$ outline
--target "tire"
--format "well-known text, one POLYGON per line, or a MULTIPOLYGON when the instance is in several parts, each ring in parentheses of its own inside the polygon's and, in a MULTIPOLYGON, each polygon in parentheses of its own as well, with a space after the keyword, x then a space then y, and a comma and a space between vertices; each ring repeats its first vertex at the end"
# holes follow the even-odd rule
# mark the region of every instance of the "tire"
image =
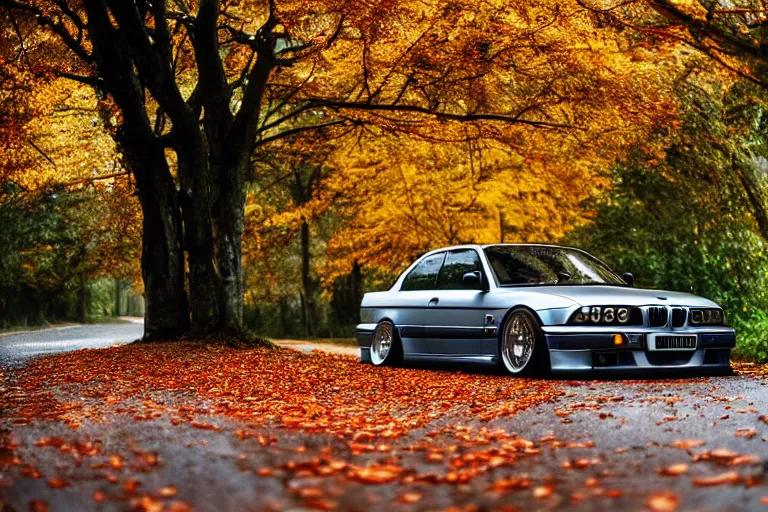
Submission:
POLYGON ((538 320, 534 314, 527 309, 520 307, 512 310, 505 318, 499 331, 499 365, 506 373, 517 376, 540 376, 549 374, 551 369, 548 349, 538 320), (524 343, 514 343, 520 340, 524 343))
POLYGON ((403 356, 402 344, 395 326, 389 321, 385 320, 378 324, 373 334, 370 351, 371 357, 371 361, 374 366, 393 366, 401 363, 403 356))

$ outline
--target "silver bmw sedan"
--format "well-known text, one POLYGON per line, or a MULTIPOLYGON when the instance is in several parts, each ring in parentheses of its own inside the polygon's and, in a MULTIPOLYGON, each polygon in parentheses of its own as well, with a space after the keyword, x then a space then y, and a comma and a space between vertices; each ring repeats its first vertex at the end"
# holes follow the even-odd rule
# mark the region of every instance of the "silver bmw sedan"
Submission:
POLYGON ((735 330, 725 326, 724 311, 713 301, 691 294, 634 287, 634 277, 629 272, 620 276, 592 255, 576 248, 535 244, 461 245, 432 251, 415 261, 397 280, 390 290, 365 294, 361 306, 361 322, 356 332, 361 351, 361 361, 379 366, 395 364, 407 360, 493 363, 513 374, 607 370, 637 370, 691 368, 730 369, 730 351, 735 345, 735 330))

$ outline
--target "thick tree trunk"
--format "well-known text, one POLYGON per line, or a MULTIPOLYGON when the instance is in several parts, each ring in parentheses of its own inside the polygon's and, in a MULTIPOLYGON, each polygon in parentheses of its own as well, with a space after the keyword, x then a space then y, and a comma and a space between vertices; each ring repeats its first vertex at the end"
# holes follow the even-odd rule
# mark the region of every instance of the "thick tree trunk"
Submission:
POLYGON ((240 159, 239 164, 222 169, 219 174, 221 178, 217 208, 218 214, 217 253, 221 278, 221 287, 219 298, 221 328, 226 332, 238 334, 243 331, 243 296, 244 292, 242 258, 242 240, 244 224, 245 187, 244 179, 246 175, 247 159, 240 159))
POLYGON ((129 144, 124 143, 123 147, 130 167, 136 179, 138 194, 143 214, 142 259, 142 274, 145 291, 145 311, 144 340, 167 339, 177 337, 189 329, 189 314, 187 297, 184 285, 184 256, 182 246, 182 224, 177 192, 162 148, 157 144, 143 147, 140 153, 129 150, 129 144))
POLYGON ((181 190, 181 201, 185 231, 185 240, 189 266, 189 281, 192 321, 192 329, 198 333, 210 333, 219 329, 220 305, 218 299, 220 293, 221 281, 214 254, 214 229, 211 214, 211 200, 208 186, 209 156, 202 134, 198 131, 195 140, 185 141, 179 152, 179 159, 181 190))

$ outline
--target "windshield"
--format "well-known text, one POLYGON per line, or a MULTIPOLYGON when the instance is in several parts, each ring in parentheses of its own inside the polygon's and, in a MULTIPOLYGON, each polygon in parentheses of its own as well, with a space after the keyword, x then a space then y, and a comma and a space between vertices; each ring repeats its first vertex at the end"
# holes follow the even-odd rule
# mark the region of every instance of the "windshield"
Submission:
POLYGON ((532 246, 491 246, 484 249, 487 258, 500 286, 541 285, 587 285, 591 284, 626 285, 624 281, 614 272, 595 258, 581 251, 559 247, 530 245, 532 246))

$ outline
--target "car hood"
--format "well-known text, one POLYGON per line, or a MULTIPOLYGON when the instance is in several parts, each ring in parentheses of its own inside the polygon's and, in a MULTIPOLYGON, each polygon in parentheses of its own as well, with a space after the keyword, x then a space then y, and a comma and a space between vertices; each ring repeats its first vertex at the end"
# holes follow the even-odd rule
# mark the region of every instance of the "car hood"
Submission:
POLYGON ((629 306, 662 305, 694 306, 703 307, 714 307, 718 305, 707 299, 692 294, 670 291, 618 286, 584 285, 560 285, 556 286, 514 287, 500 287, 501 292, 526 290, 526 291, 565 298, 584 306, 624 305, 629 306))

